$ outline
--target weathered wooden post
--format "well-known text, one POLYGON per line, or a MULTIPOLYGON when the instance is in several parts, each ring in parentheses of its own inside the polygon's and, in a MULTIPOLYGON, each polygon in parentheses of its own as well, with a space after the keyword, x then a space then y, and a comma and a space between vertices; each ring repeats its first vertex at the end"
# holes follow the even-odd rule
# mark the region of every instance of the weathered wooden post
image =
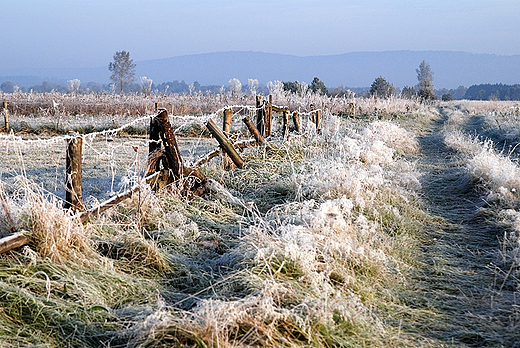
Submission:
POLYGON ((4 117, 6 133, 10 131, 9 119, 8 110, 8 105, 7 101, 4 101, 3 103, 4 113, 4 117))
POLYGON ((75 212, 84 210, 84 206, 82 198, 82 152, 83 138, 80 136, 75 136, 67 141, 66 162, 66 187, 64 209, 71 209, 75 212))
POLYGON ((264 137, 268 137, 272 135, 272 122, 273 106, 272 102, 273 98, 272 95, 269 95, 268 102, 266 110, 265 122, 265 126, 264 137))
POLYGON ((258 144, 263 144, 266 142, 264 138, 259 131, 255 126, 248 116, 247 116, 243 118, 243 122, 244 122, 248 129, 255 139, 258 144))
POLYGON ((315 118, 317 134, 321 134, 321 110, 316 110, 316 114, 315 118))
POLYGON ((316 110, 316 108, 314 104, 311 104, 311 120, 314 124, 315 123, 317 134, 321 134, 321 110, 316 110))
POLYGON ((256 122, 256 127, 262 136, 266 133, 264 131, 265 129, 265 115, 266 113, 265 108, 262 108, 262 103, 261 96, 257 95, 256 98, 257 117, 256 122))
POLYGON ((155 102, 154 105, 155 109, 155 113, 157 113, 159 108, 160 108, 160 104, 157 102, 155 102))
POLYGON ((232 110, 230 109, 226 109, 224 110, 223 125, 223 131, 226 136, 229 136, 231 131, 232 114, 232 110))
POLYGON ((286 139, 288 138, 289 134, 289 115, 288 110, 283 110, 283 138, 286 139))
POLYGON ((156 152, 161 150, 160 133, 161 128, 154 115, 150 120, 150 131, 149 138, 150 140, 149 145, 148 164, 147 175, 160 170, 160 161, 154 159, 156 152))
POLYGON ((228 139, 224 134, 216 125, 212 119, 208 119, 206 126, 219 143, 220 147, 227 153, 235 165, 239 168, 243 168, 244 162, 228 139))
POLYGON ((293 120, 295 129, 298 134, 302 134, 301 127, 300 119, 298 111, 294 111, 293 114, 293 120))
POLYGON ((163 109, 159 114, 155 116, 155 120, 160 128, 160 137, 164 146, 164 153, 166 157, 168 164, 168 168, 172 170, 173 174, 176 179, 180 179, 183 177, 183 173, 184 167, 182 159, 174 133, 169 120, 167 111, 163 109))
MULTIPOLYGON (((231 130, 232 114, 232 110, 230 109, 226 109, 224 110, 223 123, 223 133, 228 137, 230 136, 231 130)), ((233 163, 229 156, 226 155, 228 154, 224 154, 222 158, 222 164, 224 169, 229 171, 232 167, 232 163, 233 163)))

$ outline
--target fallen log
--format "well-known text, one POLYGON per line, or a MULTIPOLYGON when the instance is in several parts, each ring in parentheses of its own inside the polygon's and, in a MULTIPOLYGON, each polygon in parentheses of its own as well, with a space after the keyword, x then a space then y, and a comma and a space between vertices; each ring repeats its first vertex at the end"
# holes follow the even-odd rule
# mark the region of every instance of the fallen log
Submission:
POLYGON ((4 253, 22 246, 28 244, 30 240, 27 234, 23 232, 20 232, 0 239, 0 254, 4 253))

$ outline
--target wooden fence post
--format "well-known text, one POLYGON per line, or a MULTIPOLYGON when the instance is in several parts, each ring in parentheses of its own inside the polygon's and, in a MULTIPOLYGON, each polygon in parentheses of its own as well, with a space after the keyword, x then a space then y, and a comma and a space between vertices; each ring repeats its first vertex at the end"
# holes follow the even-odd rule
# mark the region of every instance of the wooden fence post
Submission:
POLYGON ((208 119, 206 126, 219 143, 220 147, 227 153, 235 165, 239 168, 243 168, 244 162, 228 139, 224 134, 216 125, 212 119, 208 119))
POLYGON ((82 151, 83 139, 80 135, 75 137, 67 141, 66 162, 66 188, 64 208, 67 209, 71 209, 75 212, 84 210, 84 206, 82 198, 82 151))
POLYGON ((154 103, 155 113, 157 113, 159 108, 160 108, 160 104, 157 102, 154 103))
POLYGON ((5 101, 3 102, 4 112, 4 117, 6 133, 10 131, 9 119, 8 110, 8 105, 7 101, 5 101))
POLYGON ((160 127, 154 115, 150 120, 149 149, 147 171, 147 175, 160 170, 160 161, 153 161, 152 159, 156 152, 161 150, 160 135, 160 127))
POLYGON ((175 178, 179 179, 183 177, 183 173, 184 167, 182 159, 175 136, 173 130, 169 121, 167 110, 163 110, 155 116, 155 120, 160 128, 160 136, 164 147, 164 151, 166 158, 168 162, 168 168, 172 170, 175 178))
POLYGON ((283 138, 286 139, 288 138, 289 134, 289 114, 287 110, 283 110, 283 138))
POLYGON ((265 115, 266 113, 265 108, 260 108, 262 107, 262 103, 261 96, 257 95, 256 98, 257 117, 256 122, 256 127, 262 136, 265 134, 265 115))
POLYGON ((321 134, 321 110, 316 110, 316 117, 315 115, 316 126, 317 134, 321 134))
POLYGON ((264 144, 265 142, 265 140, 259 131, 255 126, 248 116, 247 116, 243 118, 243 121, 246 125, 248 129, 253 136, 259 145, 260 144, 264 144))
POLYGON ((311 114, 310 112, 312 122, 315 123, 317 134, 321 134, 321 110, 316 110, 316 108, 314 104, 312 104, 310 105, 311 109, 311 114))
MULTIPOLYGON (((224 110, 223 123, 223 133, 228 137, 230 136, 231 130, 232 114, 232 110, 230 109, 226 109, 224 110)), ((228 155, 224 154, 222 158, 222 164, 224 169, 229 171, 232 167, 232 161, 228 155)))
POLYGON ((293 114, 293 120, 296 132, 299 134, 302 134, 301 127, 300 119, 298 111, 294 111, 293 114))
POLYGON ((265 120, 265 126, 264 137, 268 137, 272 135, 272 119, 273 107, 272 102, 273 98, 272 95, 269 95, 266 113, 265 120))

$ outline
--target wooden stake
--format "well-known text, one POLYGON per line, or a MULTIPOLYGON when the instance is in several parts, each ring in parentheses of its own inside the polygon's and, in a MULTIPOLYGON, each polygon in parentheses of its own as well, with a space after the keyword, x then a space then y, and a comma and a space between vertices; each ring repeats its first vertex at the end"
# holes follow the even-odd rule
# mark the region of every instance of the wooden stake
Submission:
POLYGON ((232 114, 232 110, 230 109, 226 109, 224 110, 223 127, 223 131, 226 136, 229 136, 231 131, 232 114))
POLYGON ((84 210, 84 206, 82 198, 82 149, 83 139, 80 135, 68 140, 67 146, 66 159, 66 190, 64 208, 67 209, 71 209, 75 212, 84 210))
POLYGON ((317 134, 321 134, 321 110, 316 110, 316 114, 315 118, 317 134))
POLYGON ((8 105, 7 101, 5 101, 3 102, 4 112, 4 117, 6 133, 10 131, 9 119, 8 110, 8 105))
POLYGON ((264 136, 269 138, 272 134, 272 117, 273 109, 272 102, 273 98, 272 95, 269 95, 268 102, 265 119, 265 127, 264 136))
POLYGON ((289 116, 288 111, 284 110, 283 113, 283 138, 286 139, 288 138, 289 134, 289 116))
POLYGON ((228 139, 223 133, 216 125, 212 119, 208 119, 206 126, 219 143, 220 147, 227 153, 235 165, 239 168, 243 168, 244 162, 228 139))
MULTIPOLYGON (((223 133, 228 137, 230 136, 231 130, 232 114, 232 110, 230 109, 225 109, 224 111, 223 124, 223 133)), ((229 171, 232 167, 233 163, 229 157, 225 153, 222 158, 222 164, 224 169, 229 171)))
POLYGON ((249 116, 247 116, 243 118, 243 121, 252 135, 255 139, 258 144, 263 144, 266 142, 264 138, 261 134, 259 130, 258 130, 250 119, 249 116))
POLYGON ((294 111, 293 114, 293 120, 296 132, 299 134, 303 133, 302 132, 301 128, 300 119, 298 111, 294 111))
POLYGON ((256 98, 257 117, 256 122, 256 127, 262 136, 264 135, 265 127, 265 108, 260 108, 262 107, 262 103, 261 96, 257 95, 256 98))

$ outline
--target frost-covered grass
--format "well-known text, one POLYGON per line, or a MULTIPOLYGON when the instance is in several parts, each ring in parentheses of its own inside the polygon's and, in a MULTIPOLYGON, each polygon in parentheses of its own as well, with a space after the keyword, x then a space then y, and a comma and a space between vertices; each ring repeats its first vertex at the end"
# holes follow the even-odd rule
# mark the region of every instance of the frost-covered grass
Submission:
MULTIPOLYGON (((499 123, 494 124, 497 128, 492 131, 489 130, 494 127, 490 119, 496 120, 494 115, 510 109, 514 103, 502 103, 499 107, 493 104, 487 105, 483 103, 469 103, 454 107, 448 111, 448 120, 444 137, 446 145, 458 151, 461 156, 461 162, 483 191, 483 195, 488 204, 488 210, 496 223, 502 224, 505 228, 504 234, 500 236, 502 247, 500 251, 505 267, 498 278, 504 278, 503 282, 514 280, 515 287, 520 290, 520 227, 519 222, 520 213, 518 209, 520 202, 520 166, 513 153, 499 150, 493 140, 486 137, 492 134, 500 139, 505 139, 509 137, 509 131, 505 127, 501 128, 499 123), (483 116, 486 121, 491 123, 488 128, 482 128, 480 134, 469 134, 463 131, 464 125, 469 122, 470 118, 482 116, 482 112, 487 113, 483 116), (490 107, 497 107, 491 112, 490 107)), ((518 311, 512 307, 511 312, 517 315, 518 311)), ((512 124, 510 129, 518 127, 512 124)), ((508 121, 515 117, 509 116, 508 121)))
MULTIPOLYGON (((180 197, 174 189, 154 193, 144 187, 139 194, 84 226, 62 210, 59 201, 27 181, 14 181, 1 187, 0 228, 3 234, 13 227, 31 232, 31 243, 22 249, 1 256, 0 285, 3 289, 0 299, 0 340, 7 345, 86 346, 303 346, 422 346, 435 343, 400 329, 399 321, 428 315, 427 311, 407 307, 401 295, 417 262, 420 229, 432 218, 421 210, 419 176, 409 158, 420 149, 415 134, 392 121, 357 122, 324 112, 323 134, 297 138, 287 142, 274 139, 269 146, 249 149, 242 154, 247 164, 244 169, 224 171, 216 158, 201 168, 212 180, 206 197, 188 199, 180 197)), ((92 145, 113 148, 120 146, 117 140, 92 145)), ((138 155, 130 149, 126 156, 130 159, 138 155)), ((422 106, 414 106, 415 112, 426 112, 422 106)), ((17 151, 23 159, 29 149, 17 151)), ((104 152, 97 148, 98 158, 104 152)))

